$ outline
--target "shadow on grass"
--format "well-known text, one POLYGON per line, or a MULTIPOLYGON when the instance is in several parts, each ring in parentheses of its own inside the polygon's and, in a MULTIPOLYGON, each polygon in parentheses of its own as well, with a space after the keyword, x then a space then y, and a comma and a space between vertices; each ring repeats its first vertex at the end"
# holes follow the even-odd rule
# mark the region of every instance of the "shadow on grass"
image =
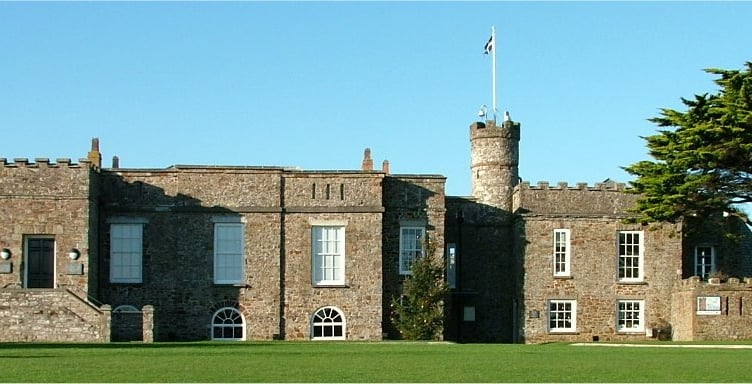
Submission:
POLYGON ((47 349, 169 349, 192 348, 202 348, 215 346, 225 348, 242 348, 265 347, 284 344, 284 342, 275 341, 263 342, 239 342, 235 341, 229 342, 205 341, 201 342, 161 342, 151 343, 129 342, 93 343, 68 343, 64 342, 58 343, 14 342, 0 343, 0 350, 47 349))

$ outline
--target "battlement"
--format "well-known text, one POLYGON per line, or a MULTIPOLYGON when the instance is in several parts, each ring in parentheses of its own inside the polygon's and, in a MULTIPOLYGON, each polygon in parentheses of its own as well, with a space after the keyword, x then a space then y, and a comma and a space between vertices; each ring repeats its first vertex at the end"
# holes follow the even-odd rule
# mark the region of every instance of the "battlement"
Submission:
POLYGON ((512 201, 513 211, 524 212, 529 215, 550 215, 616 217, 623 217, 628 214, 628 210, 635 205, 639 195, 626 192, 630 189, 623 183, 619 183, 608 180, 591 186, 586 183, 578 183, 572 186, 562 181, 553 186, 547 182, 540 182, 532 187, 529 182, 522 182, 515 186, 512 201))
POLYGON ((520 141, 520 123, 509 120, 502 122, 499 126, 494 120, 488 120, 485 122, 479 122, 473 123, 470 127, 470 135, 471 141, 480 138, 486 138, 491 137, 512 139, 513 140, 520 141))
POLYGON ((627 184, 608 181, 596 183, 592 186, 584 182, 578 182, 573 186, 569 186, 567 182, 558 182, 555 186, 546 181, 538 181, 537 185, 533 185, 528 181, 522 181, 517 187, 517 189, 528 190, 562 190, 599 191, 616 191, 621 192, 633 189, 627 186, 627 184))
POLYGON ((752 290, 752 277, 746 277, 742 279, 734 277, 731 277, 722 282, 719 278, 709 278, 707 281, 703 280, 698 276, 692 276, 686 279, 680 281, 680 290, 692 290, 696 288, 711 289, 718 291, 750 290, 752 290))
POLYGON ((10 162, 5 158, 0 158, 0 167, 5 168, 80 168, 83 166, 90 166, 92 162, 88 159, 79 159, 78 163, 74 162, 69 158, 58 158, 55 162, 51 162, 48 158, 35 158, 33 162, 26 158, 15 158, 10 162))

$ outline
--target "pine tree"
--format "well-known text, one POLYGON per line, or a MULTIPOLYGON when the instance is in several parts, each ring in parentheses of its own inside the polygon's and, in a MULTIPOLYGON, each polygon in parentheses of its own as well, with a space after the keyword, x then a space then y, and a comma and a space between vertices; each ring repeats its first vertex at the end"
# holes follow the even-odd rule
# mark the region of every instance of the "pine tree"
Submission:
POLYGON ((717 94, 696 95, 693 100, 681 98, 687 108, 685 112, 662 108, 660 116, 649 120, 663 128, 658 134, 645 137, 650 154, 656 161, 642 161, 624 168, 629 173, 636 176, 633 192, 641 195, 633 211, 637 215, 631 220, 637 222, 674 221, 683 217, 705 217, 718 214, 724 211, 739 213, 737 205, 752 202, 752 62, 747 62, 745 70, 706 69, 707 73, 720 76, 714 82, 721 87, 717 94))
POLYGON ((391 303, 392 311, 392 320, 395 326, 399 331, 403 339, 410 340, 440 340, 443 330, 443 302, 450 288, 444 278, 444 268, 440 258, 436 257, 435 247, 432 242, 426 240, 424 244, 424 256, 416 259, 412 265, 412 275, 407 277, 404 282, 402 295, 398 298, 393 298, 391 303))

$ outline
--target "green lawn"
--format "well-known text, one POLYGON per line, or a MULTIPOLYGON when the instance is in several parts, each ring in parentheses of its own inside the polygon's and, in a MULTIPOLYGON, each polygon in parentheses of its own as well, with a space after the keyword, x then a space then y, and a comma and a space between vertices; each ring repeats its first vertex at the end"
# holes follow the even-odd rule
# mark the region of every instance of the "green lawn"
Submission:
POLYGON ((752 349, 591 347, 562 344, 528 345, 423 343, 384 342, 380 343, 272 342, 241 342, 205 343, 106 344, 0 344, 0 381, 7 382, 748 382, 752 376, 752 349))

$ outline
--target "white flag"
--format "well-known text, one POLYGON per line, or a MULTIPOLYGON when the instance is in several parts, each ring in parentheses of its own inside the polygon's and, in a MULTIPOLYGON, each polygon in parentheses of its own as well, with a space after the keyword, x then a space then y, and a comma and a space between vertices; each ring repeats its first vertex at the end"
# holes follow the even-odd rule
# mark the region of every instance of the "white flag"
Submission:
POLYGON ((494 42, 493 39, 493 34, 489 39, 485 45, 484 50, 484 54, 489 54, 493 49, 494 42))

